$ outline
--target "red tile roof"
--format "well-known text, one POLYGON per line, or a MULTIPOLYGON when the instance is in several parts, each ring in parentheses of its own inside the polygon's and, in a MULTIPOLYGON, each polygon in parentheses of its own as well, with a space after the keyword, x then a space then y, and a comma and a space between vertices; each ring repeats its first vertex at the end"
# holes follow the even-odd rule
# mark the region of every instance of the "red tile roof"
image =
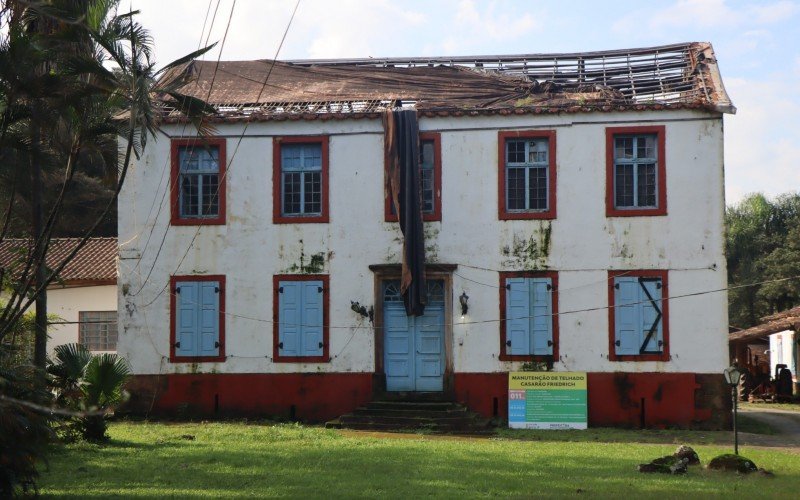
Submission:
MULTIPOLYGON (((91 238, 62 271, 57 279, 62 283, 67 284, 89 283, 94 282, 112 284, 116 283, 117 275, 116 261, 118 252, 117 237, 103 237, 101 238, 91 238)), ((6 239, 0 242, 0 266, 15 274, 21 272, 31 241, 27 239, 6 239)), ((59 265, 63 260, 76 246, 81 238, 54 238, 50 244, 46 261, 48 267, 53 268, 59 265)))
POLYGON ((729 341, 738 342, 762 338, 772 334, 791 329, 797 329, 800 325, 800 306, 790 309, 761 318, 763 322, 750 328, 731 333, 729 335, 729 341))

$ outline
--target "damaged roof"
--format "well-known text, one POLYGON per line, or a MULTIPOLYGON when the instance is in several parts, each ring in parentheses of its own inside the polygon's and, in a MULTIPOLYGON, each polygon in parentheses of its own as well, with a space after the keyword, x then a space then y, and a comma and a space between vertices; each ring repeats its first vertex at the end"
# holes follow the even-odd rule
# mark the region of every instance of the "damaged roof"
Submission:
MULTIPOLYGON (((89 239, 65 268, 61 272, 53 285, 110 284, 116 284, 117 270, 116 261, 118 250, 116 237, 97 237, 89 239)), ((10 238, 0 241, 0 268, 15 275, 21 274, 27 254, 31 250, 32 240, 10 238)), ((76 246, 82 238, 53 238, 50 243, 46 259, 46 266, 52 269, 59 265, 76 246)))
POLYGON ((739 342, 761 338, 769 335, 787 330, 800 328, 800 306, 799 306, 778 313, 761 318, 762 323, 747 329, 742 330, 735 332, 729 334, 729 341, 734 342, 739 342))
MULTIPOLYGON (((646 48, 583 53, 461 57, 309 60, 279 61, 266 60, 244 61, 195 61, 167 73, 164 78, 187 78, 191 81, 180 91, 207 101, 219 111, 213 122, 377 117, 384 109, 400 106, 414 107, 424 116, 446 116, 671 109, 699 109, 728 113, 736 112, 724 88, 711 43, 697 42, 646 48)), ((182 121, 181 117, 165 97, 167 122, 182 121)))

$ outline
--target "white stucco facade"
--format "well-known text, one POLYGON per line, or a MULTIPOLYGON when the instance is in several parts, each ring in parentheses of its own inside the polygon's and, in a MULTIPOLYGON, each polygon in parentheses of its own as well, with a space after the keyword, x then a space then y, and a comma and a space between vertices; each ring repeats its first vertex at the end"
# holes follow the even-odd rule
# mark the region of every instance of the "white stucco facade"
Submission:
POLYGON ((770 363, 770 375, 774 377, 776 372, 776 367, 779 363, 785 365, 791 371, 794 382, 797 383, 799 379, 797 374, 798 360, 798 353, 800 350, 798 347, 798 334, 791 330, 786 330, 775 334, 769 335, 770 363))
MULTIPOLYGON (((503 372, 518 369, 521 362, 500 361, 498 272, 543 269, 558 272, 559 351, 555 371, 721 373, 727 362, 727 303, 723 221, 724 209, 722 116, 708 111, 664 111, 470 117, 420 118, 420 129, 441 134, 442 221, 425 223, 427 262, 455 265, 446 320, 454 372, 503 372), (669 290, 669 361, 609 361, 608 270, 668 270, 669 290), (606 217, 606 127, 664 125, 665 129, 667 216, 606 217), (553 220, 498 221, 498 131, 554 130, 556 135, 557 217, 553 220), (469 313, 462 319, 457 300, 463 290, 469 295, 469 313), (537 253, 514 251, 533 241, 538 247, 537 253)), ((368 321, 350 310, 351 300, 378 307, 371 265, 399 263, 403 241, 397 223, 384 222, 383 128, 379 119, 334 121, 287 121, 254 123, 217 125, 217 135, 227 139, 226 224, 203 226, 170 226, 169 188, 170 138, 185 135, 183 125, 167 126, 139 162, 132 166, 119 200, 120 273, 118 293, 120 320, 118 351, 128 359, 135 374, 198 373, 375 372, 375 332, 368 321), (292 273, 302 259, 321 254, 330 283, 330 362, 321 363, 276 363, 271 359, 273 340, 273 275, 292 273), (299 135, 329 136, 329 223, 273 224, 273 138, 299 135), (170 275, 225 275, 225 361, 211 363, 170 363, 170 275)), ((65 318, 52 298, 53 311, 65 318)))
POLYGON ((49 328, 48 352, 51 356, 56 346, 69 343, 79 343, 79 328, 80 312, 104 312, 117 310, 117 285, 99 285, 97 286, 70 286, 49 288, 47 293, 48 307, 48 313, 57 316, 56 323, 49 328))

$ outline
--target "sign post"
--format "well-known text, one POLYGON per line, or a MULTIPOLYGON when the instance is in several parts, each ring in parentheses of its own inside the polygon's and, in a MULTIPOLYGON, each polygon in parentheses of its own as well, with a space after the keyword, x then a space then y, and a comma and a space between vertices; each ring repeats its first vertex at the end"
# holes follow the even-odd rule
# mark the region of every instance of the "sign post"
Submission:
POLYGON ((525 429, 588 429, 586 372, 509 372, 509 427, 525 429))

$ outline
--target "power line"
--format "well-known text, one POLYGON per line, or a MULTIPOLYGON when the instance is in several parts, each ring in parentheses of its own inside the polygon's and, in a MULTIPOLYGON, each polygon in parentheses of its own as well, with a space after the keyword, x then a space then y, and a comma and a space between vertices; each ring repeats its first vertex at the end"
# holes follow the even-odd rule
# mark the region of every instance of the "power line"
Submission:
MULTIPOLYGON (((286 38, 301 1, 297 0, 274 57, 255 102, 258 102, 263 94, 286 38)), ((246 122, 238 139, 230 160, 221 178, 215 194, 219 200, 219 191, 224 184, 224 181, 232 169, 236 155, 250 123, 246 122)), ((176 274, 191 249, 199 234, 203 226, 198 224, 196 231, 174 271, 172 274, 176 274)), ((155 267, 157 259, 160 254, 166 238, 166 230, 165 235, 160 245, 149 271, 145 282, 149 279, 155 267)), ((167 282, 150 302, 146 303, 144 307, 149 306, 159 298, 168 287, 169 283, 167 282)), ((134 294, 134 296, 141 292, 141 288, 134 294)), ((218 59, 217 66, 220 64, 218 59)), ((227 27, 225 36, 227 36, 227 27)), ((230 17, 228 25, 230 25, 230 17)))
MULTIPOLYGON (((158 205, 158 209, 153 219, 154 222, 150 229, 143 251, 135 266, 136 270, 140 265, 142 256, 148 247, 155 228, 155 222, 159 217, 161 213, 167 193, 178 187, 172 186, 167 190, 166 185, 158 205)), ((148 213, 143 222, 149 221, 155 207, 157 198, 165 179, 166 174, 169 170, 167 167, 171 158, 168 155, 165 159, 160 180, 158 185, 153 194, 153 200, 148 211, 148 213)), ((213 0, 209 0, 208 6, 198 42, 197 51, 203 46, 203 38, 213 0)), ((217 2, 211 22, 208 26, 209 31, 206 40, 205 45, 207 48, 209 39, 215 23, 217 11, 221 0, 217 0, 217 2)), ((145 229, 145 224, 143 223, 142 228, 126 241, 119 244, 120 248, 126 245, 139 237, 145 229)), ((184 123, 181 133, 182 137, 185 133, 188 123, 184 123)), ((201 66, 198 72, 198 79, 202 71, 203 67, 201 66)))
MULTIPOLYGON (((208 33, 205 32, 209 14, 213 0, 209 0, 207 9, 198 41, 197 51, 203 46, 203 36, 206 35, 205 46, 208 46, 208 42, 212 33, 221 0, 217 0, 211 22, 208 26, 208 33)), ((145 322, 146 334, 151 345, 154 350, 161 358, 161 362, 159 368, 159 378, 161 375, 164 360, 168 359, 167 356, 160 352, 153 338, 147 317, 147 311, 143 309, 142 314, 145 322)), ((163 184, 170 159, 168 155, 165 159, 161 177, 158 185, 154 193, 154 197, 144 221, 145 222, 149 220, 156 205, 156 200, 163 184)), ((154 223, 150 228, 144 250, 148 249, 155 227, 155 222, 158 218, 164 205, 167 192, 171 193, 171 189, 178 189, 176 184, 169 189, 165 188, 161 197, 155 217, 153 219, 154 223)), ((142 288, 144 283, 140 269, 141 259, 143 252, 130 272, 135 272, 139 278, 139 292, 142 288)), ((143 233, 145 224, 143 222, 143 227, 133 236, 129 240, 118 245, 120 248, 137 238, 143 233)), ((226 39, 223 39, 220 49, 220 58, 224 47, 226 39)), ((181 133, 182 136, 185 133, 188 123, 184 123, 181 133)), ((169 229, 169 224, 164 232, 164 240, 169 229)), ((202 65, 198 73, 198 79, 203 70, 202 65)), ((153 398, 150 410, 155 402, 155 392, 153 398)), ((214 85, 209 88, 209 95, 214 85)), ((231 11, 231 17, 233 12, 233 5, 231 11)), ((136 198, 133 199, 135 204, 136 198)))
MULTIPOLYGON (((217 73, 228 34, 234 11, 236 4, 236 0, 233 0, 231 8, 216 63, 206 98, 206 102, 210 98, 215 82, 217 73)), ((144 281, 147 282, 152 274, 165 243, 167 235, 171 226, 168 224, 165 229, 164 234, 159 245, 156 255, 144 281)), ((169 191, 177 190, 177 182, 171 182, 169 191)), ((219 199, 219 190, 224 182, 220 182, 214 195, 219 199)), ((138 290, 131 295, 135 296, 142 291, 143 283, 138 290)), ((191 242, 193 242, 202 226, 198 226, 197 231, 191 242)), ((159 208, 159 214, 163 205, 163 199, 166 195, 167 190, 165 189, 165 194, 159 208)), ((140 263, 142 259, 142 255, 147 248, 146 246, 139 258, 140 263)), ((227 173, 227 169, 222 179, 222 181, 227 173)), ((186 125, 183 126, 185 131, 186 125)), ((210 29, 208 35, 210 37, 210 29)), ((153 225, 155 226, 155 220, 153 225)))
MULTIPOLYGON (((557 313, 543 314, 510 318, 501 318, 484 320, 466 321, 455 323, 442 323, 441 326, 460 326, 506 322, 513 320, 560 316, 602 310, 608 310, 616 308, 648 303, 651 303, 650 299, 631 303, 609 305, 563 311, 557 313)), ((704 295, 772 283, 800 279, 800 275, 790 277, 770 280, 703 291, 674 295, 656 300, 657 304, 674 300, 704 295)), ((357 329, 363 327, 351 325, 344 326, 334 325, 317 325, 282 322, 225 311, 219 311, 224 315, 273 325, 303 327, 320 327, 332 329, 357 329)), ((371 326, 372 329, 379 330, 384 327, 371 326)), ((178 295, 174 292, 170 292, 174 296, 178 295)), ((550 291, 551 294, 558 291, 550 291)), ((197 303, 190 301, 193 305, 197 303)), ((430 326, 440 326, 438 325, 426 325, 430 326)))

